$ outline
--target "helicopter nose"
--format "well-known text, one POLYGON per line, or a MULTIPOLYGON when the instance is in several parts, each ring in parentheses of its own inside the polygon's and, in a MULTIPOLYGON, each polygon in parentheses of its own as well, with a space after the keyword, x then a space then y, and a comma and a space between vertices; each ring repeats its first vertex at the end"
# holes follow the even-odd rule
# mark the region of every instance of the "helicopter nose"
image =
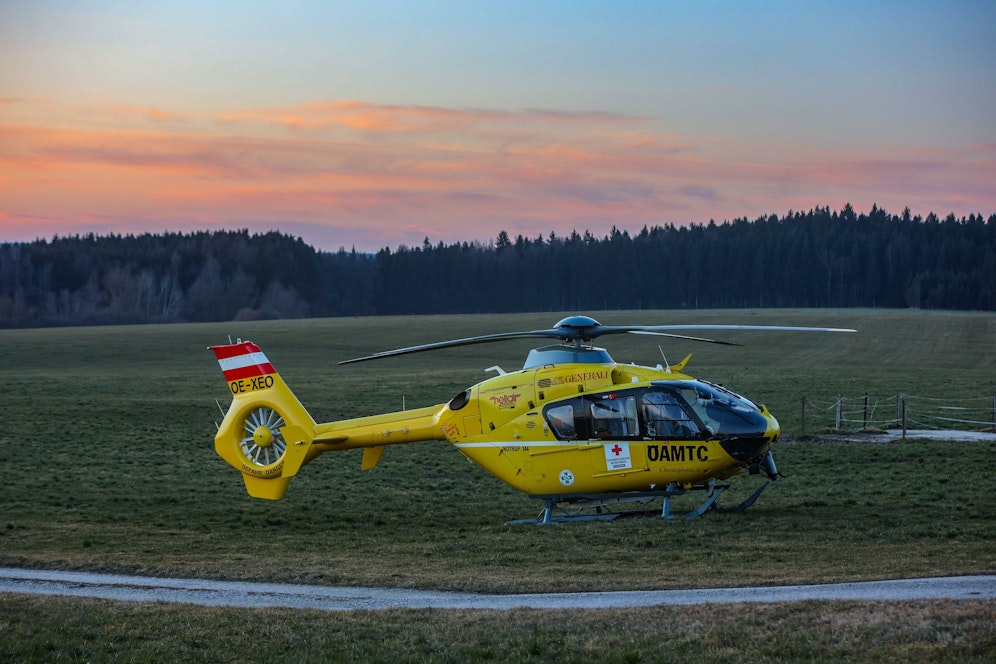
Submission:
POLYGON ((765 436, 753 436, 745 437, 733 437, 720 441, 721 446, 728 455, 739 462, 746 463, 750 463, 761 457, 770 445, 770 439, 765 436))
POLYGON ((776 442, 780 434, 780 425, 777 419, 765 408, 763 407, 763 413, 768 423, 765 435, 772 442, 776 442))
POLYGON ((746 465, 751 476, 762 472, 768 479, 775 480, 779 475, 770 448, 771 441, 767 438, 740 438, 721 441, 721 445, 728 455, 746 465))
POLYGON ((776 441, 780 433, 780 427, 777 421, 765 407, 761 406, 759 414, 763 417, 764 425, 754 431, 740 435, 730 436, 720 441, 721 446, 730 457, 742 463, 756 465, 767 451, 771 444, 776 441))

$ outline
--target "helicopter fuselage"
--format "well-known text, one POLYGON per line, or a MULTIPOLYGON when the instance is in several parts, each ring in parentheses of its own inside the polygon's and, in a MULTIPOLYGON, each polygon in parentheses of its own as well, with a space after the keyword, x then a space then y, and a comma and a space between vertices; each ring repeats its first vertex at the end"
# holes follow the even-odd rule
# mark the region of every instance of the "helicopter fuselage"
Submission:
POLYGON ((494 476, 517 489, 547 502, 541 522, 552 523, 554 507, 563 502, 600 509, 609 504, 663 497, 662 517, 670 519, 669 498, 694 490, 705 490, 708 499, 686 516, 691 519, 713 508, 739 512, 754 503, 764 486, 734 508, 717 508, 714 501, 726 486, 716 484, 745 470, 775 479, 778 475, 770 449, 780 434, 778 421, 762 406, 723 387, 681 373, 690 355, 677 365, 655 368, 615 363, 606 351, 590 344, 601 335, 642 334, 729 345, 736 344, 684 335, 694 329, 826 332, 855 332, 851 329, 772 326, 707 325, 603 326, 591 317, 569 316, 548 329, 481 335, 396 349, 340 362, 346 364, 447 348, 519 338, 553 338, 562 344, 532 349, 520 371, 506 372, 494 366, 499 374, 459 393, 445 404, 320 424, 311 417, 258 346, 246 340, 212 347, 231 392, 232 402, 215 436, 215 449, 222 458, 241 473, 250 496, 278 501, 300 469, 323 452, 363 449, 361 469, 375 468, 387 446, 425 441, 446 441, 494 476))
POLYGON ((728 390, 671 370, 586 360, 603 358, 595 348, 579 354, 568 349, 578 362, 541 364, 491 378, 458 394, 446 404, 414 410, 317 425, 314 454, 335 449, 381 446, 431 440, 446 440, 482 468, 517 489, 533 496, 602 494, 608 492, 652 491, 673 483, 689 487, 729 477, 762 460, 779 434, 779 424, 766 408, 728 390))
POLYGON ((498 478, 529 495, 596 494, 611 491, 648 491, 674 482, 683 485, 730 477, 765 455, 779 431, 777 422, 766 410, 740 397, 685 375, 629 365, 601 364, 560 364, 512 373, 490 379, 452 400, 440 420, 447 439, 466 456, 498 478))

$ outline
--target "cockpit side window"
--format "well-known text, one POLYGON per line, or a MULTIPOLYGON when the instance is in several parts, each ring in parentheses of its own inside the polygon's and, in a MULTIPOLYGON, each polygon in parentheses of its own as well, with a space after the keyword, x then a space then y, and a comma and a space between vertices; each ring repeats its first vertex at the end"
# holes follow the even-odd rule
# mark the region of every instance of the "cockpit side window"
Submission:
POLYGON ((639 429, 637 419, 637 411, 636 398, 632 396, 623 396, 609 395, 609 396, 590 401, 589 407, 594 438, 603 439, 613 439, 639 437, 639 429))
POLYGON ((692 417, 681 405, 677 396, 670 392, 653 390, 645 393, 641 401, 641 413, 643 417, 643 426, 648 437, 658 439, 668 439, 695 438, 698 433, 698 426, 692 417))

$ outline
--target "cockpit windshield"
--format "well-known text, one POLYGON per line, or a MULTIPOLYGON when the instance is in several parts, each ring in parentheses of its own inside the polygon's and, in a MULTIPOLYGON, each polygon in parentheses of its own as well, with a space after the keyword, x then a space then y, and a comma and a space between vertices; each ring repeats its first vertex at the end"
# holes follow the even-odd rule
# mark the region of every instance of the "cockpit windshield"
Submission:
POLYGON ((745 398, 723 387, 697 380, 668 383, 669 387, 676 389, 683 399, 687 403, 710 432, 717 435, 761 435, 766 431, 767 421, 756 404, 745 398))

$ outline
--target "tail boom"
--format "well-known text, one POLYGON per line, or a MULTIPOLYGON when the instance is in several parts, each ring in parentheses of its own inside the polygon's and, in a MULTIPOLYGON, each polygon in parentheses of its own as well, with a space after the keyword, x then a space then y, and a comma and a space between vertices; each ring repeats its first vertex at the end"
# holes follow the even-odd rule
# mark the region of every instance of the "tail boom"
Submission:
POLYGON ((318 425, 283 380, 258 346, 250 341, 239 343, 209 347, 215 354, 232 394, 232 403, 215 437, 215 449, 218 455, 242 474, 248 493, 254 497, 275 500, 283 498, 290 480, 299 470, 322 452, 364 448, 361 469, 369 469, 376 465, 385 446, 431 440, 445 440, 438 421, 445 405, 318 425))

